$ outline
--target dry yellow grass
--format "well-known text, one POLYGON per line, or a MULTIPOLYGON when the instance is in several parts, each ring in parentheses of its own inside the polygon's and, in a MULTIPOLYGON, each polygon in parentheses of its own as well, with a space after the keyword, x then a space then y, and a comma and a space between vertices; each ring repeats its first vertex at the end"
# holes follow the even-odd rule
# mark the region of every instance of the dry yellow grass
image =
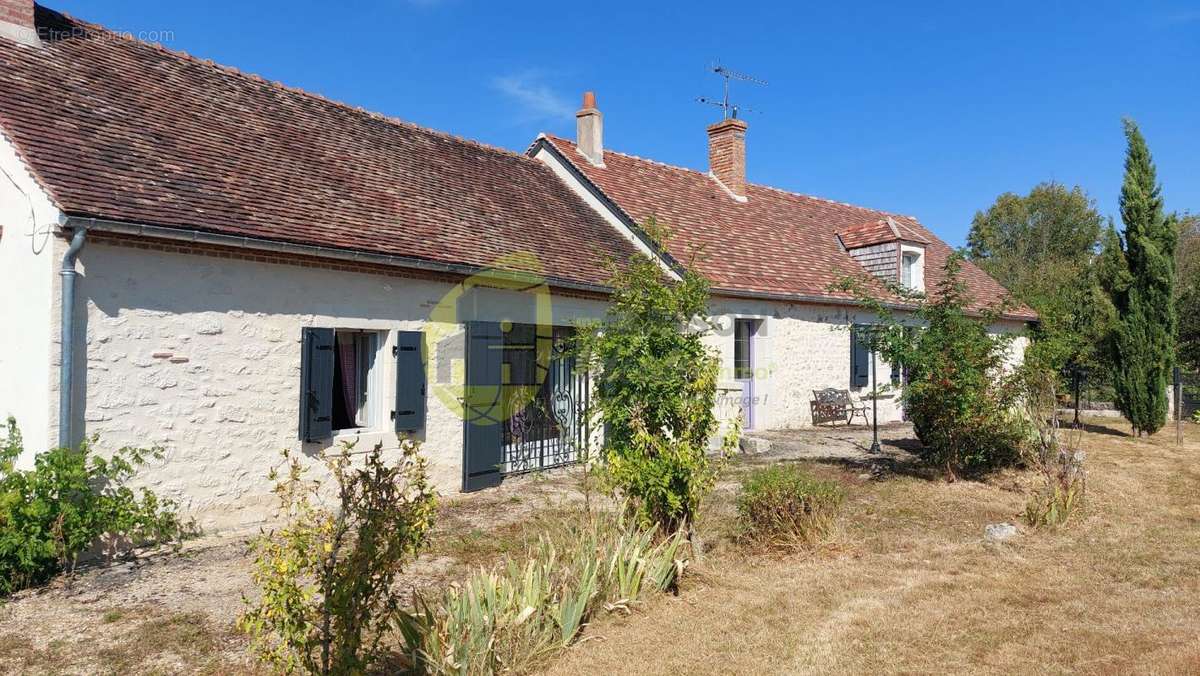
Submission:
MULTIPOLYGON (((814 473, 840 476, 851 485, 837 542, 819 553, 782 558, 746 557, 725 546, 704 560, 679 597, 659 600, 630 618, 607 618, 587 630, 592 639, 570 649, 550 673, 731 674, 810 673, 1200 673, 1200 428, 1189 424, 1184 448, 1174 446, 1174 427, 1146 440, 1130 439, 1116 422, 1093 421, 1084 439, 1090 473, 1085 511, 1058 531, 1025 533, 1002 546, 983 542, 984 525, 1004 521, 1019 523, 1032 476, 1012 473, 988 481, 951 483, 899 475, 880 481, 861 481, 855 473, 813 463, 814 473)), ((715 497, 709 526, 728 520, 729 493, 715 497)))
MULTIPOLYGON (((712 550, 688 572, 680 597, 658 598, 631 616, 611 615, 585 630, 585 641, 569 649, 550 669, 557 674, 988 673, 1200 673, 1200 426, 1189 425, 1185 448, 1175 448, 1173 428, 1147 440, 1124 436, 1124 425, 1095 421, 1085 438, 1089 475, 1086 511, 1058 531, 1026 533, 1005 545, 984 544, 983 525, 1003 521, 1019 523, 1033 475, 1012 472, 987 481, 946 484, 936 477, 892 475, 881 480, 864 480, 861 469, 803 460, 813 474, 839 478, 849 489, 835 541, 818 552, 792 556, 752 554, 730 543, 737 475, 776 457, 748 457, 733 463, 697 527, 712 550)), ((96 589, 98 572, 76 581, 77 596, 56 588, 39 590, 0 607, 0 674, 233 674, 261 672, 246 653, 246 640, 232 630, 248 564, 243 546, 228 545, 190 556, 165 557, 110 590, 96 589), (213 572, 242 582, 213 586, 213 572), (193 597, 216 595, 210 604, 193 597)), ((434 588, 515 551, 546 520, 578 507, 577 479, 570 473, 520 482, 448 504, 431 550, 406 584, 434 588)))

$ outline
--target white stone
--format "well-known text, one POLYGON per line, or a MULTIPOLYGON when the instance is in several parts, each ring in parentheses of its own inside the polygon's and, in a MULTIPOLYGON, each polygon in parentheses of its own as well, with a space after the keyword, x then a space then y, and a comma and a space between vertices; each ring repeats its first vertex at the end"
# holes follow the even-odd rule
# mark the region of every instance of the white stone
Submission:
POLYGON ((997 524, 990 524, 985 527, 985 539, 990 542, 1002 542, 1018 536, 1019 532, 1015 525, 1008 523, 999 523, 997 524))

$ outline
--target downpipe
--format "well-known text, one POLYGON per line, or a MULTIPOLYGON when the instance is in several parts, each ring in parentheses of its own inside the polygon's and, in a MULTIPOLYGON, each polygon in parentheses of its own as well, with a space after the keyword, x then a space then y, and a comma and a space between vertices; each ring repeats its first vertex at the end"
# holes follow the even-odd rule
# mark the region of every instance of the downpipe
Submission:
POLYGON ((70 244, 62 260, 60 272, 62 285, 61 320, 60 333, 61 346, 60 361, 60 391, 58 433, 58 447, 73 447, 71 436, 74 370, 74 298, 75 284, 77 276, 76 265, 77 258, 85 243, 87 230, 78 226, 73 233, 70 244))

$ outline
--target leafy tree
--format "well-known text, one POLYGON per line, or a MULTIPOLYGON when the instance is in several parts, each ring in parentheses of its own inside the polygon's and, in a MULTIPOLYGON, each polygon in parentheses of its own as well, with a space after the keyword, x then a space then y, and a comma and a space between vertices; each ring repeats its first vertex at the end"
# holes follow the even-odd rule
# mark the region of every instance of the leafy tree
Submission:
POLYGON ((836 287, 853 292, 857 299, 877 316, 876 323, 866 334, 868 344, 890 363, 904 363, 910 377, 901 397, 923 447, 918 453, 929 464, 942 470, 949 481, 962 474, 980 472, 1017 461, 1025 429, 1020 418, 1013 414, 1020 381, 1006 365, 1013 334, 992 335, 989 330, 1003 308, 992 309, 981 314, 968 311, 973 303, 961 278, 961 257, 955 254, 946 261, 943 278, 929 297, 908 292, 892 284, 891 289, 914 306, 910 314, 900 318, 875 297, 861 279, 847 278, 836 287))
POLYGON ((1101 261, 1103 282, 1117 312, 1117 320, 1108 343, 1114 371, 1113 378, 1117 406, 1130 422, 1136 434, 1154 433, 1165 424, 1168 406, 1167 391, 1175 350, 1176 320, 1174 291, 1175 257, 1178 235, 1175 219, 1164 214, 1162 197, 1151 155, 1135 122, 1126 118, 1124 123, 1128 147, 1125 164, 1125 176, 1120 196, 1120 210, 1125 232, 1118 238, 1110 227, 1101 261))
POLYGON ((1176 257, 1176 307, 1178 315, 1178 333, 1177 352, 1180 365, 1192 371, 1200 371, 1200 216, 1186 214, 1178 218, 1179 228, 1179 245, 1176 257))
MULTIPOLYGON (((707 454, 710 439, 719 431, 713 411, 719 366, 718 359, 702 342, 710 327, 708 320, 709 284, 697 273, 688 269, 678 281, 668 279, 657 262, 640 255, 613 270, 611 303, 604 321, 580 326, 577 348, 582 361, 595 376, 596 394, 592 402, 595 415, 604 426, 605 438, 600 459, 604 476, 613 490, 624 495, 643 523, 658 523, 666 534, 690 525, 703 496, 715 485, 716 468, 707 454)), ((651 218, 644 228, 661 240, 666 234, 651 218)), ((728 438, 727 449, 737 438, 728 438)))
POLYGON ((1055 182, 1038 184, 1026 195, 1003 193, 988 210, 976 212, 968 237, 968 256, 1012 292, 1015 298, 1036 310, 1041 320, 1027 357, 1057 371, 1068 362, 1088 365, 1094 369, 1099 366, 1098 354, 1110 319, 1111 307, 1099 286, 1093 263, 1103 234, 1104 220, 1087 194, 1079 186, 1069 189, 1055 182))

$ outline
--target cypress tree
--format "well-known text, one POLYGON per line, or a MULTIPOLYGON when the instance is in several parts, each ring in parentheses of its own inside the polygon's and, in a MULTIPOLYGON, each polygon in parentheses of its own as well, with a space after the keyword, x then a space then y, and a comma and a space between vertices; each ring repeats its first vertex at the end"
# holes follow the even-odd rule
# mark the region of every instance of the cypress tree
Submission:
POLYGON ((1167 389, 1173 360, 1176 319, 1173 301, 1174 257, 1177 240, 1175 222, 1164 214, 1161 191, 1149 150, 1135 122, 1126 118, 1124 122, 1127 144, 1124 179, 1119 201, 1124 230, 1123 237, 1108 236, 1101 263, 1107 288, 1117 313, 1117 321, 1109 341, 1113 363, 1113 383, 1116 394, 1116 405, 1131 423, 1135 433, 1154 433, 1165 424, 1168 406, 1167 389))

